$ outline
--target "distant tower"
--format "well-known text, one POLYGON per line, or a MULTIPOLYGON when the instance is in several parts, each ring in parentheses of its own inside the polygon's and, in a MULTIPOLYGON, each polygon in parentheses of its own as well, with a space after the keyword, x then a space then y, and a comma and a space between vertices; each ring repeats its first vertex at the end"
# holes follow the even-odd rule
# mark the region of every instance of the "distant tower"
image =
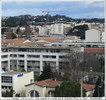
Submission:
POLYGON ((88 15, 87 17, 89 21, 90 17, 90 16, 88 15))

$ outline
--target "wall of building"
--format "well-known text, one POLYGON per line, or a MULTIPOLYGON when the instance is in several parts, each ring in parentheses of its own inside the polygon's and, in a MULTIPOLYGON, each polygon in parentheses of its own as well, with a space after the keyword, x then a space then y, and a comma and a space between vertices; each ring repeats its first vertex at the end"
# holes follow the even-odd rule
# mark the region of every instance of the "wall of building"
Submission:
POLYGON ((88 42, 101 42, 101 32, 97 30, 93 29, 89 30, 87 30, 85 36, 85 40, 88 42))
MULTIPOLYGON (((50 90, 52 91, 55 91, 55 88, 50 88, 42 87, 37 85, 33 86, 35 85, 28 85, 30 86, 26 86, 26 97, 30 97, 30 92, 33 90, 37 91, 39 93, 39 97, 50 97, 50 93, 49 95, 48 93, 50 90)), ((52 96, 53 96, 53 95, 52 94, 52 96)))
POLYGON ((13 78, 13 90, 15 90, 15 92, 20 94, 21 97, 25 97, 25 86, 26 84, 30 84, 32 78, 33 80, 34 78, 34 73, 33 72, 29 72, 24 74, 23 72, 23 76, 17 77, 17 74, 14 78, 13 76, 14 80, 13 78))
MULTIPOLYGON (((45 52, 45 51, 43 52, 42 50, 41 52, 6 52, 6 53, 4 52, 4 53, 2 53, 2 57, 3 55, 7 55, 7 58, 4 58, 2 59, 2 62, 4 62, 7 61, 7 63, 5 63, 6 64, 8 65, 8 69, 5 69, 9 71, 15 69, 17 71, 18 70, 18 71, 22 71, 22 68, 24 69, 25 71, 28 71, 29 61, 31 62, 34 61, 36 66, 34 68, 37 66, 39 66, 38 71, 40 73, 43 70, 43 62, 47 61, 46 62, 55 63, 54 67, 55 67, 56 70, 58 70, 59 68, 58 68, 58 65, 59 65, 59 56, 62 55, 62 53, 57 53, 57 52, 45 52), (14 57, 11 56, 11 53, 12 55, 17 55, 14 57), (28 57, 29 54, 30 56, 35 56, 35 57, 28 57), (23 55, 23 57, 20 57, 19 55, 23 55), (36 57, 36 56, 39 56, 39 57, 36 57), (21 66, 23 66, 21 69, 21 66), (20 62, 20 61, 22 61, 20 62)), ((4 66, 4 63, 2 63, 3 65, 2 66, 4 66)), ((31 66, 33 66, 33 64, 31 66)), ((64 53, 65 53, 65 52, 64 53)), ((52 64, 53 65, 53 64, 52 64)))
POLYGON ((45 97, 45 87, 41 87, 37 85, 33 86, 35 85, 28 85, 30 86, 26 86, 26 97, 30 97, 30 92, 33 90, 37 91, 39 93, 39 97, 45 97))
POLYGON ((50 34, 59 34, 63 35, 64 33, 64 27, 62 23, 60 24, 52 24, 50 30, 50 34))

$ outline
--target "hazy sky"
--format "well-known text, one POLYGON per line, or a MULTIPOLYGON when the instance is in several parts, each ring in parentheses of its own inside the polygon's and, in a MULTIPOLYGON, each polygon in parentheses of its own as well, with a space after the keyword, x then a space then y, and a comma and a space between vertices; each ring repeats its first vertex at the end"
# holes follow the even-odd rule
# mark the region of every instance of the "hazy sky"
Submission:
POLYGON ((85 1, 87 0, 83 1, 46 1, 42 2, 36 1, 37 2, 31 1, 23 1, 21 0, 17 2, 15 1, 11 1, 7 2, 6 0, 4 1, 2 1, 2 16, 12 16, 23 15, 28 14, 36 16, 37 15, 44 15, 47 13, 42 13, 42 11, 47 11, 49 8, 50 12, 51 10, 50 15, 57 15, 55 14, 65 15, 69 17, 76 18, 87 18, 87 16, 90 16, 90 18, 104 18, 104 9, 105 9, 104 5, 104 1, 96 1, 90 2, 92 1, 85 1))

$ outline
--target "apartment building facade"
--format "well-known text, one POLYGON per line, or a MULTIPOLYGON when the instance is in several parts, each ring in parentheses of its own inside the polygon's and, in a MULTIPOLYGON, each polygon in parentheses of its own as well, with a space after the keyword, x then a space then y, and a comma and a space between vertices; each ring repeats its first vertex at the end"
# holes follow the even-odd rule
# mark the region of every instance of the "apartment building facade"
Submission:
POLYGON ((51 68, 53 72, 58 71, 59 71, 59 64, 60 66, 62 62, 60 61, 64 60, 64 55, 68 54, 73 49, 75 51, 80 52, 84 52, 84 48, 100 48, 104 49, 104 44, 96 43, 98 44, 92 43, 87 43, 81 42, 83 43, 78 42, 64 43, 66 42, 61 43, 57 42, 51 43, 53 42, 42 41, 44 40, 40 41, 32 42, 28 40, 20 39, 21 40, 16 39, 14 40, 4 40, 4 42, 2 46, 2 50, 1 57, 2 67, 1 67, 3 71, 12 71, 10 70, 17 71, 35 71, 36 74, 41 74, 41 70, 42 72, 45 65, 45 62, 50 64, 51 68))
MULTIPOLYGON (((59 71, 59 62, 60 64, 59 60, 63 58, 64 55, 70 52, 70 47, 3 47, 2 50, 2 60, 1 58, 2 64, 2 70, 7 71, 12 71, 10 70, 19 71, 29 71, 34 70, 37 74, 42 73, 40 72, 44 70, 43 69, 45 62, 50 64, 50 65, 52 69, 52 71, 54 71, 55 73, 56 70, 59 71)), ((81 47, 80 51, 83 51, 81 47)))

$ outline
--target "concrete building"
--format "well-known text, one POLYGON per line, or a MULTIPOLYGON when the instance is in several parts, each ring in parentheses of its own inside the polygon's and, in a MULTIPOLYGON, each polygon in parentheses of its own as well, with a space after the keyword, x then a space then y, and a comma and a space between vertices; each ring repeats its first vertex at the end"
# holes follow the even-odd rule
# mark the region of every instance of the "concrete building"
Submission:
POLYGON ((105 32, 102 32, 102 35, 101 42, 105 42, 105 32))
POLYGON ((7 90, 13 89, 15 91, 13 95, 14 97, 16 93, 17 94, 20 94, 21 97, 25 97, 25 93, 26 89, 25 91, 25 86, 23 85, 30 84, 32 78, 33 80, 34 78, 34 73, 32 72, 2 72, 1 75, 1 86, 2 90, 0 91, 5 92, 7 90))
POLYGON ((52 71, 54 71, 55 73, 56 70, 59 71, 59 66, 60 60, 63 58, 60 56, 63 56, 70 52, 70 49, 74 49, 73 48, 81 52, 83 52, 83 47, 77 47, 59 46, 55 47, 57 46, 52 46, 51 43, 44 41, 37 41, 35 42, 27 41, 23 39, 17 40, 19 39, 16 39, 12 40, 6 40, 3 42, 2 49, 1 59, 2 63, 2 70, 7 71, 12 71, 10 70, 19 71, 30 71, 32 70, 36 72, 36 74, 42 73, 41 72, 43 69, 45 61, 46 62, 50 64, 52 71))
POLYGON ((99 32, 101 31, 94 29, 90 29, 92 30, 87 30, 85 36, 85 40, 89 42, 102 42, 102 35, 103 37, 102 32, 99 32))
POLYGON ((55 34, 59 35, 63 35, 64 33, 64 27, 63 23, 55 23, 57 24, 52 24, 50 30, 50 34, 52 35, 54 34, 57 35, 55 34))
POLYGON ((40 26, 39 29, 39 35, 41 36, 50 35, 50 26, 40 26))
POLYGON ((33 83, 25 85, 26 89, 26 97, 54 97, 54 95, 55 87, 61 84, 62 82, 63 81, 58 81, 49 79, 45 79, 47 80, 44 80, 33 83), (34 94, 35 91, 35 96, 34 94))
MULTIPOLYGON (((77 50, 79 52, 84 52, 84 48, 95 48, 97 50, 101 49, 103 52, 104 48, 104 43, 81 42, 79 42, 73 41, 75 42, 70 41, 66 42, 66 39, 70 40, 69 39, 71 38, 64 38, 64 39, 60 41, 58 37, 36 37, 36 40, 17 39, 3 39, 2 42, 2 52, 1 57, 2 67, 1 67, 3 71, 12 71, 10 70, 19 71, 35 71, 36 74, 40 74, 43 69, 45 62, 49 63, 53 72, 58 71, 60 70, 59 65, 61 64, 61 60, 65 58, 63 56, 70 52, 71 49, 77 50)), ((101 54, 104 55, 104 52, 101 54)))

